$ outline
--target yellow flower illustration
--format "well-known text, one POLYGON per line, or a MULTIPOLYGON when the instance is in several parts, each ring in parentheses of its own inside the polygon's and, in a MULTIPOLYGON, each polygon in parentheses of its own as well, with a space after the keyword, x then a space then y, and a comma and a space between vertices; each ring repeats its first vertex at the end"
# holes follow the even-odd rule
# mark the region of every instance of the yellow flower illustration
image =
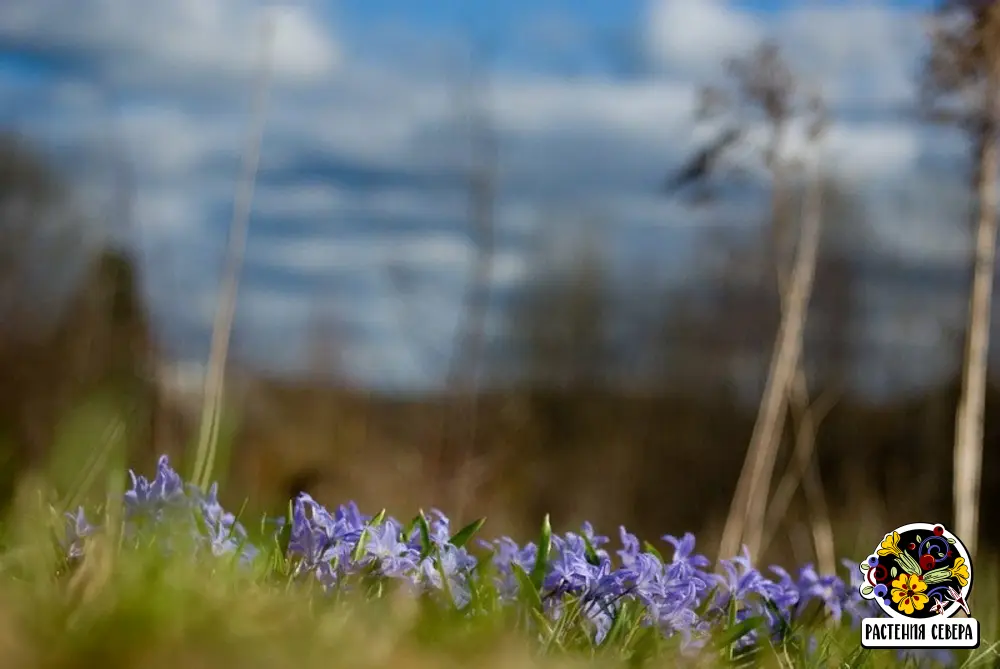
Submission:
POLYGON ((894 555, 898 556, 902 553, 898 547, 900 536, 898 532, 894 532, 890 535, 887 535, 881 543, 877 552, 881 556, 894 555))
POLYGON ((930 599, 925 593, 927 585, 920 576, 904 573, 892 582, 891 598, 901 612, 907 615, 912 615, 915 610, 920 611, 930 599))
POLYGON ((970 576, 968 568, 963 557, 957 557, 954 564, 950 569, 951 576, 958 579, 960 586, 965 587, 967 584, 970 576))

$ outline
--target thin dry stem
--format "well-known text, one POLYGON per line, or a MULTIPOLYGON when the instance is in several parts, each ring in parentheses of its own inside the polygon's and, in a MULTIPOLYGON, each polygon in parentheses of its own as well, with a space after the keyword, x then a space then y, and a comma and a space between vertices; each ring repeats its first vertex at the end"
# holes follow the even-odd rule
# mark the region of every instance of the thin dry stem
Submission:
POLYGON ((780 326, 762 401, 741 478, 746 483, 739 485, 723 535, 719 555, 732 555, 738 551, 744 528, 746 529, 746 546, 753 556, 759 552, 771 477, 780 443, 780 435, 788 408, 788 392, 799 365, 802 350, 804 329, 815 272, 821 229, 821 217, 811 205, 802 226, 780 326))
POLYGON ((213 327, 196 458, 194 482, 202 488, 207 487, 216 451, 219 434, 219 415, 222 402, 226 364, 235 314, 239 283, 246 247, 250 216, 265 124, 272 71, 272 50, 276 29, 273 16, 269 14, 265 19, 262 38, 262 62, 261 75, 255 88, 254 115, 247 150, 244 154, 241 178, 238 183, 230 229, 228 250, 213 327))
MULTIPOLYGON (((789 401, 797 427, 792 462, 779 483, 761 526, 763 537, 761 550, 765 550, 770 544, 778 524, 783 520, 798 487, 802 484, 811 518, 811 526, 817 559, 822 573, 836 573, 836 557, 834 535, 822 483, 818 462, 813 456, 818 428, 836 401, 835 394, 828 390, 814 402, 810 402, 806 371, 800 358, 789 392, 789 401)), ((803 218, 822 216, 822 182, 817 162, 817 172, 808 183, 803 218)), ((777 263, 779 289, 783 308, 787 308, 788 272, 784 263, 777 263)), ((818 140, 823 129, 817 125, 814 139, 818 140)))

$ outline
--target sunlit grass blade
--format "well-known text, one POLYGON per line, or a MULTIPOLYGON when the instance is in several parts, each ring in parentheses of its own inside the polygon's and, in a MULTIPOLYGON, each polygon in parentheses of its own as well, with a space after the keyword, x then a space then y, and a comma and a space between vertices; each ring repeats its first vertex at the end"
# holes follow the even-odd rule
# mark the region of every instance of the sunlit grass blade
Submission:
POLYGON ((540 591, 542 587, 548 569, 552 540, 552 529, 549 514, 546 514, 543 520, 537 548, 536 561, 531 573, 530 577, 536 591, 540 591))
POLYGON ((486 521, 485 516, 467 525, 454 534, 449 540, 449 543, 460 548, 465 546, 478 532, 482 528, 486 521))

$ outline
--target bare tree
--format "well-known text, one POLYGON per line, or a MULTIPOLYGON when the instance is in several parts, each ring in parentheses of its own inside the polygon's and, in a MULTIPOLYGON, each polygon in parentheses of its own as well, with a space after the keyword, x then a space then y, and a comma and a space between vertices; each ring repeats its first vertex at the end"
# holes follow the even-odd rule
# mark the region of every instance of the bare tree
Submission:
MULTIPOLYGON (((844 256, 845 249, 835 249, 837 239, 831 239, 818 259, 810 320, 812 335, 806 334, 805 348, 813 352, 809 361, 804 361, 794 382, 791 406, 796 427, 791 460, 778 484, 768 507, 764 524, 765 534, 760 551, 766 551, 785 518, 800 487, 803 491, 811 524, 818 565, 823 573, 834 573, 837 567, 833 532, 818 460, 814 457, 819 427, 844 393, 845 370, 851 365, 849 342, 853 309, 852 273, 844 256), (808 397, 807 378, 812 378, 821 391, 813 403, 802 402, 801 395, 808 397)), ((835 233, 842 239, 845 235, 854 237, 864 234, 864 223, 858 220, 861 210, 858 202, 847 195, 840 183, 828 177, 822 179, 818 174, 805 185, 804 216, 817 215, 815 208, 820 206, 825 237, 833 234, 830 223, 836 223, 835 233)))
MULTIPOLYGON (((798 236, 797 253, 790 257, 795 236, 787 206, 788 165, 781 155, 788 127, 796 111, 796 80, 775 43, 765 42, 747 56, 730 60, 727 66, 736 83, 742 108, 759 110, 769 130, 769 142, 763 157, 771 175, 772 197, 770 233, 782 314, 758 417, 721 541, 720 555, 734 555, 743 539, 752 553, 756 553, 762 540, 770 484, 790 401, 796 407, 799 420, 811 424, 806 376, 801 361, 805 320, 814 276, 820 236, 821 201, 818 174, 808 197, 806 216, 798 236)), ((689 180, 701 177, 717 162, 718 152, 744 133, 732 128, 700 155, 709 159, 696 159, 682 176, 691 175, 689 180)), ((715 90, 704 93, 700 116, 711 116, 735 108, 733 97, 715 90)), ((825 127, 817 97, 811 103, 810 113, 815 117, 811 133, 814 141, 819 140, 825 127)))
POLYGON ((983 443, 983 431, 992 295, 997 236, 998 125, 1000 121, 1000 3, 977 0, 942 0, 936 11, 931 30, 932 50, 924 72, 923 89, 924 101, 936 117, 942 120, 957 120, 965 127, 971 140, 974 168, 970 185, 977 204, 973 278, 968 316, 961 391, 956 417, 954 452, 953 494, 956 531, 973 553, 977 543, 983 443))
MULTIPOLYGON (((810 178, 812 183, 807 194, 796 254, 788 276, 779 255, 777 262, 782 314, 778 337, 748 455, 754 454, 742 507, 736 506, 737 513, 745 509, 746 544, 752 553, 757 553, 761 544, 772 477, 789 399, 798 414, 800 437, 800 462, 811 461, 812 444, 817 423, 809 404, 807 380, 801 361, 805 323, 815 274, 822 221, 819 163, 820 159, 819 143, 824 127, 820 120, 814 127, 812 139, 815 145, 810 178)), ((819 523, 815 523, 818 550, 828 564, 833 550, 829 521, 818 485, 819 476, 809 467, 805 479, 807 492, 814 508, 822 517, 819 523)), ((724 532, 723 543, 737 532, 735 528, 727 537, 724 532)), ((774 154, 771 161, 777 163, 781 160, 774 154)), ((723 556, 736 551, 731 547, 723 556)))

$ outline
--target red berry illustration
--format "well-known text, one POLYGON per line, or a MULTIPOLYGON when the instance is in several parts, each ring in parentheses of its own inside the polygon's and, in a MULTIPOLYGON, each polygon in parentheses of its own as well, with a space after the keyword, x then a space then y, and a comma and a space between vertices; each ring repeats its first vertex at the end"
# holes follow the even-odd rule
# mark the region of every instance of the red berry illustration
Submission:
POLYGON ((940 536, 942 535, 944 530, 942 526, 939 525, 935 525, 933 529, 933 534, 936 536, 940 536))
POLYGON ((920 558, 919 563, 921 569, 925 571, 929 570, 933 568, 936 562, 934 557, 930 554, 926 554, 920 558))
POLYGON ((908 545, 909 550, 913 550, 916 548, 916 544, 912 542, 908 545))

